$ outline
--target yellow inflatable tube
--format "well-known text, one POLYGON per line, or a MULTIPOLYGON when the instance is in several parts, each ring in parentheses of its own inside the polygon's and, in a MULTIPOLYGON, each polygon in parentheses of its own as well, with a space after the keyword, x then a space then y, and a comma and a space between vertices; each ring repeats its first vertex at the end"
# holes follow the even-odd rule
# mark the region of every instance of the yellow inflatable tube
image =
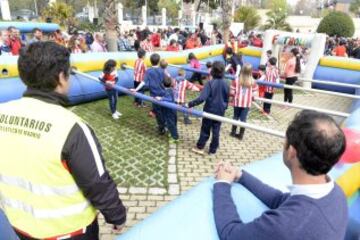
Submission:
POLYGON ((322 57, 320 60, 320 66, 338 68, 345 69, 349 70, 360 71, 360 61, 356 59, 340 57, 336 57, 329 56, 325 57, 322 57))

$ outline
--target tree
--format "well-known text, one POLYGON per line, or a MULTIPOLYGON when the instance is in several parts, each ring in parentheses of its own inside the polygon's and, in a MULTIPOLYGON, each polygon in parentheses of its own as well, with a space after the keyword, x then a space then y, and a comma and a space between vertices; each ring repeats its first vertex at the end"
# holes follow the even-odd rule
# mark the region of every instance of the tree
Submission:
POLYGON ((286 12, 277 10, 279 11, 277 11, 273 10, 268 12, 265 14, 269 17, 268 18, 265 25, 262 27, 266 30, 270 29, 274 29, 286 31, 292 31, 292 29, 289 23, 286 22, 287 15, 286 12))
POLYGON ((118 20, 117 1, 115 0, 105 0, 104 3, 105 3, 105 7, 103 15, 106 35, 105 38, 108 48, 109 51, 116 51, 118 50, 117 45, 117 26, 118 20))
POLYGON ((265 0, 265 5, 267 9, 270 9, 274 11, 282 10, 286 10, 288 6, 287 1, 288 0, 267 0, 266 2, 265 0))
POLYGON ((158 3, 158 9, 160 9, 165 8, 167 12, 167 16, 172 19, 173 23, 178 19, 178 11, 180 10, 180 6, 179 5, 176 1, 177 0, 159 0, 158 3))
POLYGON ((222 15, 223 29, 223 38, 225 43, 228 42, 230 35, 230 28, 232 20, 232 16, 228 13, 231 13, 232 7, 232 1, 230 0, 221 0, 222 15))
POLYGON ((347 14, 341 12, 337 12, 335 11, 330 13, 322 19, 318 27, 317 32, 320 33, 325 33, 331 36, 347 37, 351 37, 353 36, 355 31, 355 27, 352 18, 347 14))
POLYGON ((243 22, 244 24, 244 31, 247 32, 255 28, 259 25, 261 18, 258 14, 256 8, 249 6, 244 6, 239 8, 238 8, 235 13, 234 20, 236 22, 243 22))
POLYGON ((204 3, 205 3, 207 6, 208 4, 211 9, 215 9, 218 8, 220 4, 219 4, 221 0, 183 0, 183 2, 187 3, 191 3, 195 4, 195 7, 196 11, 199 11, 201 4, 204 3))
POLYGON ((75 13, 73 7, 64 3, 60 2, 56 2, 48 6, 42 10, 41 15, 44 20, 48 18, 49 18, 54 22, 60 24, 61 26, 65 26, 69 27, 69 26, 74 24, 75 22, 75 17, 74 19, 75 13))
POLYGON ((350 5, 350 11, 356 15, 359 16, 360 14, 360 0, 353 0, 350 5))

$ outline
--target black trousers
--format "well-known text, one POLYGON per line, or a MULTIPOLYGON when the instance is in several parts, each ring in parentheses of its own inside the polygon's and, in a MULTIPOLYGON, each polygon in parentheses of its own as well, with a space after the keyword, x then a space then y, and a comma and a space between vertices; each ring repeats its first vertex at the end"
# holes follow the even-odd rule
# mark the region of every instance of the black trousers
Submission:
MULTIPOLYGON (((271 104, 269 103, 265 103, 264 101, 263 108, 264 112, 265 112, 269 114, 271 110, 271 104)), ((267 99, 271 100, 273 97, 273 93, 267 92, 265 92, 265 99, 267 99)))
POLYGON ((198 81, 200 85, 203 85, 202 76, 200 73, 194 72, 191 77, 189 81, 193 83, 197 81, 198 81))
POLYGON ((197 143, 197 147, 200 149, 204 149, 206 143, 210 137, 210 133, 212 132, 212 139, 209 150, 210 153, 216 153, 217 150, 219 145, 219 141, 221 125, 221 122, 216 121, 204 118, 203 117, 200 135, 199 139, 197 143))
MULTIPOLYGON (((293 91, 292 89, 288 89, 284 88, 284 102, 287 102, 292 103, 293 101, 293 91)), ((285 84, 289 85, 293 85, 298 79, 297 77, 293 77, 289 78, 286 78, 286 80, 285 84)))
MULTIPOLYGON (((99 240, 99 227, 97 219, 95 219, 93 223, 89 225, 86 229, 86 233, 81 235, 80 235, 65 239, 63 240, 99 240)), ((16 232, 20 240, 35 240, 37 239, 27 237, 18 232, 16 232)))

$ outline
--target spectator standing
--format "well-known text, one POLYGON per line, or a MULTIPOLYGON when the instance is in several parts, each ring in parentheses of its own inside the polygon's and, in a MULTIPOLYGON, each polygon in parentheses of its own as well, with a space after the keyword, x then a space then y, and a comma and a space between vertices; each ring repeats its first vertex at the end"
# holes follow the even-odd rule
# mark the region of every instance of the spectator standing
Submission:
POLYGON ((11 53, 11 54, 15 56, 19 55, 20 51, 21 47, 22 49, 22 44, 20 39, 18 35, 17 29, 14 27, 9 27, 8 29, 9 35, 8 42, 5 44, 10 47, 11 53))
POLYGON ((342 39, 338 45, 333 49, 332 54, 333 56, 344 57, 348 57, 347 53, 346 42, 346 41, 342 39))
POLYGON ((35 28, 33 31, 33 37, 29 42, 29 44, 36 42, 42 41, 43 39, 43 34, 42 30, 38 29, 40 28, 35 28))
POLYGON ((171 43, 167 46, 166 51, 179 51, 179 47, 177 42, 173 39, 169 42, 171 43))
POLYGON ((11 55, 11 49, 8 44, 9 44, 9 32, 6 30, 1 30, 0 33, 0 55, 11 55))
POLYGON ((148 34, 145 40, 144 40, 140 43, 140 47, 147 52, 151 53, 152 52, 154 51, 154 48, 151 41, 151 36, 152 35, 148 34))
POLYGON ((95 33, 95 36, 94 41, 91 46, 91 51, 94 52, 107 52, 107 49, 106 49, 103 35, 100 33, 95 33))

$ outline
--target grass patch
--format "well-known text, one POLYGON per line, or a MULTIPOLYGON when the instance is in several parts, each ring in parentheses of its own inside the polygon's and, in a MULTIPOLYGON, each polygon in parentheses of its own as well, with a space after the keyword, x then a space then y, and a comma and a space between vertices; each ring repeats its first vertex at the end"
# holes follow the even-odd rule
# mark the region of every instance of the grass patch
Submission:
POLYGON ((118 120, 113 120, 110 113, 107 99, 97 101, 76 106, 76 108, 72 111, 81 117, 94 129, 103 149, 103 153, 106 165, 111 175, 119 186, 124 187, 134 186, 139 187, 167 187, 167 182, 168 142, 168 136, 159 136, 157 132, 156 120, 147 116, 148 112, 151 108, 137 108, 133 106, 133 98, 125 96, 119 98, 117 109, 124 115, 118 120))

